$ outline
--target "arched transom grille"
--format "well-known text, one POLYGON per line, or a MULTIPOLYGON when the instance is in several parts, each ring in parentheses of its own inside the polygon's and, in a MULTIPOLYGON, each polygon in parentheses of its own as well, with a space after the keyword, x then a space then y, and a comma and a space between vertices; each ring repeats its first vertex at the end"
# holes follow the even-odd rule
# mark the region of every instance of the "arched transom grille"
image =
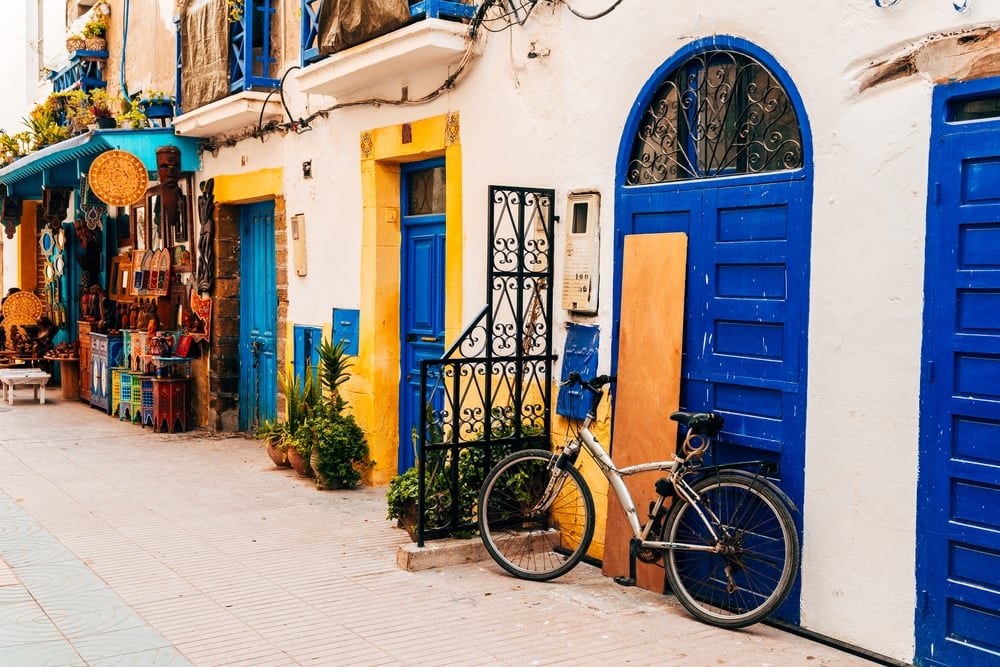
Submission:
POLYGON ((625 185, 638 185, 742 174, 749 174, 800 168, 803 162, 801 134, 795 110, 782 85, 763 64, 746 55, 728 50, 713 50, 693 56, 663 81, 641 119, 626 173, 625 185))

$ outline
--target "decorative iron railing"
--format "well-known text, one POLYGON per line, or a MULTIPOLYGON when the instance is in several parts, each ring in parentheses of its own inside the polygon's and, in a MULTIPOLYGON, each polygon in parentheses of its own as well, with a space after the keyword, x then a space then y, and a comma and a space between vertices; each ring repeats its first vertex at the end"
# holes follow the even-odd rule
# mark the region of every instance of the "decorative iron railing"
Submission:
MULTIPOLYGON (((319 20, 324 0, 302 0, 301 43, 301 58, 303 67, 326 57, 319 51, 319 20)), ((420 20, 425 18, 460 19, 471 19, 477 10, 478 1, 458 2, 450 0, 409 0, 411 19, 420 20)))
POLYGON ((426 406, 420 420, 417 444, 419 483, 418 543, 474 530, 477 494, 485 474, 504 454, 530 447, 549 448, 552 365, 553 201, 553 190, 490 186, 487 306, 441 360, 426 360, 421 363, 421 404, 426 406))

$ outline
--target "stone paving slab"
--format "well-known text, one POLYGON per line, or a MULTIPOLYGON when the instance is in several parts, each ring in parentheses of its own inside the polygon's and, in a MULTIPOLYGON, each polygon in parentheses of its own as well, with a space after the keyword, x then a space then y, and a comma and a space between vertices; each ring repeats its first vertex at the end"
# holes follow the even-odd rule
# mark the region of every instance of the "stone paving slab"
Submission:
POLYGON ((595 568, 584 564, 553 583, 533 583, 513 579, 487 560, 409 572, 396 565, 401 547, 412 548, 406 535, 386 519, 385 487, 321 492, 291 471, 274 469, 258 441, 199 432, 160 434, 109 417, 80 403, 56 398, 44 404, 20 402, 0 413, 0 665, 104 666, 109 665, 221 666, 378 665, 769 665, 854 666, 871 662, 765 625, 734 632, 709 627, 690 618, 672 597, 616 586, 595 568))

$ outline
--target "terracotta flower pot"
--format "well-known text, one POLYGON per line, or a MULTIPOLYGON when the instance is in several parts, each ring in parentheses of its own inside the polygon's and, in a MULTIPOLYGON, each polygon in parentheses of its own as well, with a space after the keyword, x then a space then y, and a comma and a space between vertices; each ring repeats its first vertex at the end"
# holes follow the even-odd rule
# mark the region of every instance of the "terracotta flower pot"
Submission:
POLYGON ((298 453, 293 447, 289 447, 286 452, 289 463, 294 471, 301 476, 306 477, 312 477, 313 473, 311 467, 310 467, 308 458, 298 453))
POLYGON ((280 468, 286 468, 291 466, 286 451, 279 449, 272 441, 268 440, 266 443, 266 450, 269 457, 275 465, 280 468))

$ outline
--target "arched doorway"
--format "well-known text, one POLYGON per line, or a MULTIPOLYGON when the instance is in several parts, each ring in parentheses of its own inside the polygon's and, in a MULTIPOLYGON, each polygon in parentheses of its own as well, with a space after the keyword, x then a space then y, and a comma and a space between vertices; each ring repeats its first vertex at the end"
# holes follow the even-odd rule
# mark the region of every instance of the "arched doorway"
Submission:
MULTIPOLYGON (((617 367, 623 239, 624 235, 683 231, 688 237, 681 395, 682 408, 721 411, 727 422, 719 444, 713 450, 714 463, 766 459, 780 463, 780 485, 801 510, 804 494, 806 381, 812 174, 809 132, 803 107, 786 74, 769 55, 743 39, 717 36, 690 44, 666 62, 644 86, 627 122, 620 147, 616 183, 616 242, 613 357, 617 367)), ((798 623, 798 587, 778 614, 787 621, 798 623)))

